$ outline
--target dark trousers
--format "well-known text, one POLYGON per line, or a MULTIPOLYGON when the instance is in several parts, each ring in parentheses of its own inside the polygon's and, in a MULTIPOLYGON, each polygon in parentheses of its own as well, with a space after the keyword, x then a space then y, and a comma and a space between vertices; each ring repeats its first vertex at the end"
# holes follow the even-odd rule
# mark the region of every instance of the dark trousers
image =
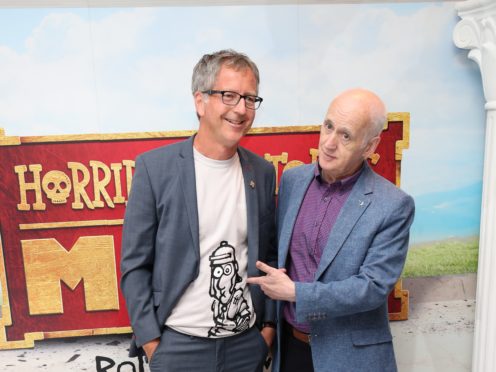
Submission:
POLYGON ((314 371, 310 344, 299 340, 293 336, 291 327, 287 322, 283 321, 281 340, 281 372, 312 372, 314 371))
POLYGON ((224 372, 261 372, 269 349, 256 326, 252 328, 238 335, 221 338, 205 338, 186 335, 167 328, 163 332, 160 343, 152 357, 149 366, 151 372, 224 372))

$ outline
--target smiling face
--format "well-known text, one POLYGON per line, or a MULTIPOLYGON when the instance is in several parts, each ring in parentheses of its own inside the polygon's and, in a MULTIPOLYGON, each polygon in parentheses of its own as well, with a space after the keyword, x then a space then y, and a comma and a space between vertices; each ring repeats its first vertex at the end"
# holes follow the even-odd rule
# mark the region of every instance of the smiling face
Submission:
POLYGON ((370 105, 382 103, 378 103, 366 94, 362 92, 349 91, 337 97, 330 105, 321 129, 319 144, 319 164, 322 169, 322 176, 326 182, 333 182, 350 176, 359 170, 364 161, 374 152, 380 140, 380 136, 374 136, 371 122, 370 105))
MULTIPOLYGON (((231 106, 223 104, 221 94, 215 94, 208 96, 197 91, 194 95, 196 110, 200 119, 200 126, 194 144, 196 149, 204 155, 211 158, 220 160, 232 157, 236 151, 238 143, 241 139, 251 127, 255 117, 255 110, 246 108, 244 99, 240 100, 237 105, 231 106)), ((217 76, 215 83, 211 90, 230 91, 236 92, 242 95, 257 95, 257 83, 256 78, 252 71, 248 68, 237 70, 224 66, 222 66, 217 76)))

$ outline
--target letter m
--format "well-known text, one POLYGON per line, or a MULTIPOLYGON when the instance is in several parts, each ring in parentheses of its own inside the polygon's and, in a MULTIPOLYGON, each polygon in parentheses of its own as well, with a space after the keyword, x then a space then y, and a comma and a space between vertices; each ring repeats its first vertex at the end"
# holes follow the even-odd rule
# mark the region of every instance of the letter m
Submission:
POLYGON ((49 314, 60 314, 64 312, 63 308, 61 286, 61 280, 72 290, 83 280, 86 307, 86 311, 109 310, 115 310, 119 309, 114 243, 112 236, 90 236, 79 238, 70 251, 66 250, 56 239, 21 240, 29 306, 30 315, 49 314))

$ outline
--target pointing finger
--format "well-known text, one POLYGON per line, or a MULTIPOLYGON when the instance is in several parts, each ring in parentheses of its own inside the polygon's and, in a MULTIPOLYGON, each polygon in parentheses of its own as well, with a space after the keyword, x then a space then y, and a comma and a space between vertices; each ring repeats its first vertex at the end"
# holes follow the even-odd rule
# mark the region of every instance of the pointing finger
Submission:
POLYGON ((264 278, 265 277, 249 277, 246 279, 246 283, 251 284, 259 285, 263 284, 264 278))
POLYGON ((256 263, 256 267, 263 272, 267 274, 268 274, 274 270, 278 270, 260 261, 257 261, 256 263))

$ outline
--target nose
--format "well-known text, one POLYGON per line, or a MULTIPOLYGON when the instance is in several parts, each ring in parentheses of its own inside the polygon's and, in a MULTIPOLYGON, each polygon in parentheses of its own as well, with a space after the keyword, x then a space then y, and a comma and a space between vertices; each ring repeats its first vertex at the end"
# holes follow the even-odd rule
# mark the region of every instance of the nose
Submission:
POLYGON ((338 142, 337 136, 334 131, 326 135, 323 142, 324 146, 329 149, 335 149, 337 146, 337 140, 338 142))
POLYGON ((245 103, 245 99, 246 98, 242 97, 234 108, 235 112, 241 114, 245 114, 247 110, 245 103))

